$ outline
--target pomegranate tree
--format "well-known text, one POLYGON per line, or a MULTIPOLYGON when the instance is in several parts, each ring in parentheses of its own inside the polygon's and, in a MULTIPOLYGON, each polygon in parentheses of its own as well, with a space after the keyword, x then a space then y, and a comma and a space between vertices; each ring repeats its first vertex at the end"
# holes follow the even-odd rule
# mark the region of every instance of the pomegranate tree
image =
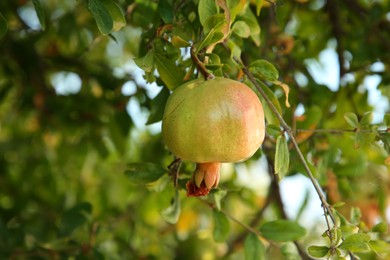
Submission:
POLYGON ((253 155, 263 142, 265 134, 264 112, 261 104, 256 94, 247 86, 240 82, 225 78, 217 77, 209 80, 198 79, 187 82, 175 90, 169 98, 165 108, 162 125, 162 134, 164 142, 173 154, 183 160, 195 162, 197 166, 192 178, 187 184, 187 195, 192 196, 200 196, 207 195, 210 190, 219 184, 221 162, 238 162, 247 159, 253 155))

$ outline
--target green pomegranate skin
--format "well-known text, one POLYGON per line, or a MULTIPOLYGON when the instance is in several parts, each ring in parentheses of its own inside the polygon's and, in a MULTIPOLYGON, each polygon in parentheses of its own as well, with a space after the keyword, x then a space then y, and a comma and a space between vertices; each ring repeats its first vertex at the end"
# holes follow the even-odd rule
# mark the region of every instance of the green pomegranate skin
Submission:
POLYGON ((218 77, 208 80, 198 79, 187 82, 175 90, 169 98, 165 108, 162 125, 162 132, 163 140, 172 153, 183 160, 200 163, 211 162, 236 162, 244 160, 252 156, 263 142, 265 134, 264 112, 261 104, 256 94, 246 85, 237 81, 225 78, 218 77))

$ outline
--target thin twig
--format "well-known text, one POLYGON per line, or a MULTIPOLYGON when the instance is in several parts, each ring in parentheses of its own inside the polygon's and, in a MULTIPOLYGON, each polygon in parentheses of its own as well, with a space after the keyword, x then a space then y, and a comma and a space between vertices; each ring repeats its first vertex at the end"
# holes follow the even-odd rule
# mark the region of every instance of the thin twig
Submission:
MULTIPOLYGON (((231 215, 228 212, 221 208, 221 209, 218 210, 225 215, 227 217, 241 226, 245 229, 251 232, 256 235, 260 236, 261 235, 260 231, 257 230, 248 225, 247 225, 231 215)), ((201 201, 205 203, 209 206, 209 207, 213 209, 216 208, 216 205, 209 203, 203 200, 201 201)))
POLYGON ((193 62, 194 62, 198 70, 203 76, 206 79, 204 80, 209 80, 214 78, 215 76, 209 72, 205 66, 199 59, 196 52, 196 47, 193 45, 192 44, 190 51, 191 58, 193 62))
POLYGON ((382 134, 389 133, 390 131, 390 129, 384 130, 379 130, 361 129, 356 128, 354 129, 295 129, 295 132, 298 133, 303 132, 322 133, 333 133, 337 134, 350 133, 358 133, 356 132, 365 133, 375 133, 382 134))

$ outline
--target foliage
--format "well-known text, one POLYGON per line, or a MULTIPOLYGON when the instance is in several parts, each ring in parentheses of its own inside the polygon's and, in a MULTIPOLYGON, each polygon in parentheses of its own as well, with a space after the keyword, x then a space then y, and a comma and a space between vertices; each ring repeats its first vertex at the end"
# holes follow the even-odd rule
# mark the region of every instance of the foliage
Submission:
MULTIPOLYGON (((386 0, 373 1, 297 0, 286 1, 204 0, 87 0, 71 1, 49 0, 0 1, 0 257, 8 259, 47 258, 138 259, 200 259, 206 257, 236 259, 292 259, 313 257, 338 259, 353 258, 370 259, 385 258, 390 252, 387 218, 390 160, 390 117, 388 104, 390 96, 390 2, 386 0), (242 81, 257 92, 264 106, 267 124, 267 136, 261 150, 245 163, 223 165, 221 185, 203 199, 185 198, 185 184, 194 168, 193 163, 176 161, 162 143, 159 127, 165 103, 171 92, 185 81, 212 74, 242 81), (326 196, 326 203, 318 199, 318 207, 323 206, 324 217, 309 225, 297 214, 296 218, 287 215, 279 184, 297 175, 304 175, 317 184, 326 196), (239 181, 243 168, 257 176, 254 165, 261 165, 268 173, 269 183, 257 188, 239 181), (338 74, 320 75, 316 67, 328 53, 334 53, 338 63, 338 74), (334 85, 325 84, 324 79, 333 78, 334 85), (319 225, 321 230, 312 230, 319 225)), ((299 205, 302 213, 308 205, 306 200, 299 205)))

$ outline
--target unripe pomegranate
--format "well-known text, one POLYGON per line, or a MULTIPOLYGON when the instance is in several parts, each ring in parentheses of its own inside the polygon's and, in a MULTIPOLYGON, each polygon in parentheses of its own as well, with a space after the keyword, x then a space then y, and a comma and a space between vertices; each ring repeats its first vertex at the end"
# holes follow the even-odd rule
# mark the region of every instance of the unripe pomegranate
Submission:
POLYGON ((217 77, 209 80, 198 79, 185 83, 174 91, 167 101, 162 122, 162 135, 165 143, 172 153, 181 159, 198 163, 192 179, 187 184, 187 196, 198 196, 207 195, 210 190, 218 185, 220 167, 222 162, 236 162, 245 160, 253 155, 263 142, 265 134, 264 112, 261 104, 256 94, 248 87, 242 83, 229 79, 217 77))

